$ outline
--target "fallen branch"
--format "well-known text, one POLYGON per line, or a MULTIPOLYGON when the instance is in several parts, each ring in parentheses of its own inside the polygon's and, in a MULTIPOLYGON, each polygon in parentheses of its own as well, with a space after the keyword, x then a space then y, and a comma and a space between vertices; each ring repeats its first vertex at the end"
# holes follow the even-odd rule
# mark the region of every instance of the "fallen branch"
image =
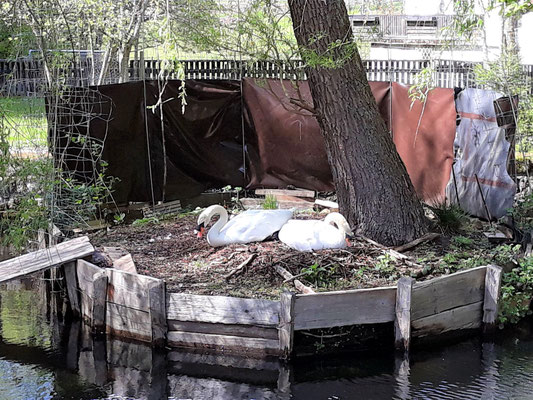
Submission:
POLYGON ((290 278, 284 280, 282 283, 283 284, 287 283, 304 275, 306 275, 306 273, 301 273, 295 276, 291 276, 290 278))
POLYGON ((229 280, 232 276, 238 273, 242 272, 242 270, 258 255, 255 253, 253 254, 252 254, 243 262, 236 268, 226 275, 224 276, 225 280, 229 280))
POLYGON ((431 241, 439 237, 441 235, 438 233, 427 233, 419 238, 412 241, 403 245, 396 247, 394 250, 398 252, 402 252, 408 250, 417 246, 420 244, 430 241, 431 241))
POLYGON ((422 269, 424 267, 419 264, 415 262, 408 256, 399 252, 396 250, 388 248, 378 243, 367 237, 359 235, 356 237, 378 248, 383 252, 391 256, 392 257, 402 261, 407 265, 414 268, 418 268, 422 269))
POLYGON ((302 293, 307 294, 314 294, 315 292, 313 289, 305 285, 300 281, 294 278, 297 278, 294 276, 288 271, 284 268, 278 265, 274 265, 274 267, 275 271, 283 277, 286 281, 290 281, 292 280, 295 287, 298 290, 302 293))

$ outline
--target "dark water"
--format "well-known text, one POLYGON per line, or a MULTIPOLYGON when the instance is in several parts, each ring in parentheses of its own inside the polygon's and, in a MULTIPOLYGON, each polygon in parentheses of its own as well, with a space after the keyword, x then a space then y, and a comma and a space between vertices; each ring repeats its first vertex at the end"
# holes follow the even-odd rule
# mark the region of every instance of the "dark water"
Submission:
POLYGON ((173 351, 157 352, 146 346, 109 339, 94 340, 81 323, 65 323, 56 309, 62 310, 61 299, 46 291, 46 282, 38 279, 12 282, 0 287, 0 399, 210 399, 498 399, 533 399, 533 322, 527 321, 515 330, 503 332, 492 344, 475 338, 431 350, 415 349, 408 360, 397 358, 390 354, 351 354, 340 358, 298 359, 289 365, 283 365, 274 360, 265 361, 173 351))

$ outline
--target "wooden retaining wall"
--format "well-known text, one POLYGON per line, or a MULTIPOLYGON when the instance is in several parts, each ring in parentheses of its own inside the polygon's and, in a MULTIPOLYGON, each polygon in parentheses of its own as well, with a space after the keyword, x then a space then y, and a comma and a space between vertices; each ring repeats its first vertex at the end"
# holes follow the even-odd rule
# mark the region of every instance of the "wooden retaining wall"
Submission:
POLYGON ((278 329, 280 321, 280 302, 267 300, 249 299, 221 296, 210 296, 169 293, 167 297, 168 341, 169 346, 182 347, 220 349, 277 355, 281 353, 278 329))
POLYGON ((164 281, 154 278, 109 268, 102 269, 84 260, 79 260, 75 263, 67 263, 64 267, 67 290, 73 313, 82 317, 90 326, 95 334, 105 332, 111 335, 147 342, 155 346, 164 346, 166 339, 166 318, 165 285, 164 281))
POLYGON ((411 278, 400 278, 396 287, 388 287, 296 295, 289 292, 282 293, 280 301, 172 293, 165 293, 164 282, 154 278, 113 269, 101 269, 83 260, 65 266, 68 293, 72 304, 95 332, 105 331, 112 335, 143 341, 157 345, 242 353, 265 356, 270 355, 289 357, 294 348, 294 332, 298 331, 356 325, 388 323, 394 322, 396 347, 409 349, 411 338, 438 336, 447 332, 483 328, 492 329, 496 323, 502 268, 495 266, 483 266, 417 283, 411 278))
POLYGON ((156 346, 164 346, 166 330, 165 284, 162 280, 150 277, 113 269, 106 269, 105 273, 108 278, 106 305, 106 331, 113 335, 149 342, 156 346))

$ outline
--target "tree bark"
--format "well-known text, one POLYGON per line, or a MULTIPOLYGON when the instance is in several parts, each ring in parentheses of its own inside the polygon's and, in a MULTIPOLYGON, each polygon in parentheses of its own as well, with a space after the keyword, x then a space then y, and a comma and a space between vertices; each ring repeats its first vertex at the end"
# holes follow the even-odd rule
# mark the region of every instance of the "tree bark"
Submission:
POLYGON ((427 232, 428 226, 421 204, 378 109, 366 77, 366 73, 355 44, 344 0, 288 0, 296 38, 307 67, 306 71, 317 117, 325 143, 328 157, 336 187, 340 210, 357 232, 385 245, 398 245, 413 240, 427 232))

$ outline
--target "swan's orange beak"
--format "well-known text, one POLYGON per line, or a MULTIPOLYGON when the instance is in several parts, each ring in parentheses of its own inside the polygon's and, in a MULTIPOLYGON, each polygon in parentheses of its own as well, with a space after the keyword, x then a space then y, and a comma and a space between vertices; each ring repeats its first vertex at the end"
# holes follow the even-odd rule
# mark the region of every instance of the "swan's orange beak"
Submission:
POLYGON ((346 244, 348 247, 352 245, 351 244, 350 239, 354 239, 354 235, 350 234, 347 234, 345 239, 346 243, 346 244))
POLYGON ((202 238, 205 233, 205 228, 202 222, 195 230, 194 232, 197 234, 197 238, 200 239, 202 238))

